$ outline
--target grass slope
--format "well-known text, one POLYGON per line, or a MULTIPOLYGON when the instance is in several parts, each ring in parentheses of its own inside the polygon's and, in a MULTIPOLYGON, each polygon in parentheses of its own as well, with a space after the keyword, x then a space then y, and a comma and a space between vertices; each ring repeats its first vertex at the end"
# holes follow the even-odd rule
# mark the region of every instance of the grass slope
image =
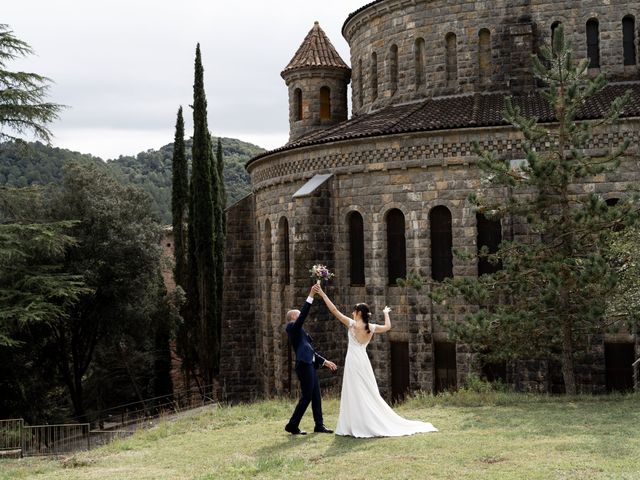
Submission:
MULTIPOLYGON (((205 480, 255 478, 276 479, 511 479, 640 479, 640 395, 566 398, 495 393, 483 394, 462 392, 454 395, 415 397, 396 409, 402 416, 433 422, 441 432, 399 438, 359 439, 322 434, 290 436, 282 430, 295 404, 290 400, 272 400, 249 405, 212 408, 161 423, 155 428, 101 448, 62 459, 5 460, 0 463, 0 479, 192 479, 205 480)), ((326 425, 336 425, 339 400, 329 399, 324 402, 326 425)), ((312 429, 312 417, 308 411, 301 426, 312 429)))

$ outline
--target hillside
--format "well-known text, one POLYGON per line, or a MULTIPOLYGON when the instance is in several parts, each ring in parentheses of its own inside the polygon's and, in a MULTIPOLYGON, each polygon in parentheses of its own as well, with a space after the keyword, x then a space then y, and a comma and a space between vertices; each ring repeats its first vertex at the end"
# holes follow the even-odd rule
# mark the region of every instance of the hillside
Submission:
MULTIPOLYGON (((326 434, 291 436, 282 430, 295 405, 294 400, 273 400, 231 407, 207 407, 160 423, 155 427, 101 448, 60 459, 31 458, 19 460, 0 460, 0 480, 36 478, 68 480, 117 478, 121 480, 184 479, 215 480, 252 478, 271 479, 495 479, 513 480, 554 479, 640 479, 637 454, 640 449, 640 436, 637 431, 640 414, 638 395, 557 397, 504 393, 476 393, 464 391, 435 397, 429 395, 419 396, 395 408, 405 418, 431 421, 440 432, 395 438, 357 439, 326 434)), ((323 401, 326 425, 336 426, 339 399, 328 398, 323 401)), ((309 430, 314 424, 309 410, 300 425, 309 430)))
MULTIPOLYGON (((158 150, 151 149, 133 156, 122 156, 107 163, 116 174, 136 185, 140 186, 150 193, 153 199, 154 208, 158 213, 163 223, 171 224, 171 181, 173 144, 168 144, 158 150)), ((236 139, 226 138, 221 138, 224 158, 224 178, 227 194, 227 205, 231 204, 248 194, 250 190, 250 180, 244 166, 249 159, 265 150, 264 149, 236 139)), ((191 159, 191 140, 186 140, 186 155, 189 162, 191 159)), ((214 137, 214 146, 218 139, 214 137)))
MULTIPOLYGON (((152 198, 154 211, 162 223, 171 224, 171 181, 173 144, 166 145, 158 150, 151 149, 133 156, 123 156, 107 162, 98 157, 55 147, 50 147, 38 142, 30 143, 20 143, 8 142, 0 144, 0 185, 24 187, 36 184, 44 185, 61 181, 64 165, 69 162, 91 163, 103 166, 124 182, 129 182, 139 186, 148 192, 152 198)), ((227 194, 227 205, 232 204, 250 192, 250 179, 243 166, 249 159, 265 150, 262 148, 236 139, 221 138, 225 164, 224 177, 227 194)), ((191 159, 191 141, 187 140, 186 145, 187 159, 191 159)))

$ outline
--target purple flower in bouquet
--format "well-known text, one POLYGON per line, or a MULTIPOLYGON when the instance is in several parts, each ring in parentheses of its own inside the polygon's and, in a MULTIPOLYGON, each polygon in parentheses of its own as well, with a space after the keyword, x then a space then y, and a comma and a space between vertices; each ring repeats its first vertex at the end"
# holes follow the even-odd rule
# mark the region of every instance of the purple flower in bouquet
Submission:
POLYGON ((328 270, 326 266, 317 264, 313 266, 309 271, 311 273, 311 277, 316 279, 317 283, 319 284, 324 281, 326 281, 334 277, 334 274, 328 270))

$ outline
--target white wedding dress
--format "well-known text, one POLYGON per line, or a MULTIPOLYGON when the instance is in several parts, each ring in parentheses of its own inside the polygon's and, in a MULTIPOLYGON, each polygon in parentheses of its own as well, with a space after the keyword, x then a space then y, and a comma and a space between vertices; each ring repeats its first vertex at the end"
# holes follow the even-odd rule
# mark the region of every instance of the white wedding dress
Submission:
MULTIPOLYGON (((351 319, 349 323, 348 334, 348 347, 345 361, 338 422, 335 430, 337 435, 359 437, 386 437, 410 435, 423 432, 434 432, 438 430, 430 423, 408 420, 396 414, 380 395, 372 367, 366 351, 369 341, 363 344, 358 341, 355 332, 355 321, 351 319)), ((375 332, 376 324, 370 324, 371 333, 375 332)))

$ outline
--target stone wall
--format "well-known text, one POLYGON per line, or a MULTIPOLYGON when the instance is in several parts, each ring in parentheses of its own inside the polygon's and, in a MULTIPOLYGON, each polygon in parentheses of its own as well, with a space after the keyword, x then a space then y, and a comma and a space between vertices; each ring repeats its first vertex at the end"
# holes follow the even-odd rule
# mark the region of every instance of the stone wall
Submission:
MULTIPOLYGON (((452 214, 453 248, 472 253, 476 251, 476 215, 466 201, 468 195, 482 187, 471 144, 475 140, 505 158, 522 159, 520 134, 507 127, 496 127, 390 136, 277 152, 253 162, 250 167, 256 203, 255 217, 263 239, 268 220, 270 245, 258 240, 255 247, 262 261, 259 279, 260 300, 256 320, 263 344, 258 344, 257 356, 279 367, 260 371, 264 395, 286 392, 282 378, 287 378, 286 339, 277 339, 284 326, 284 313, 304 300, 309 287, 308 269, 313 263, 324 262, 337 274, 327 290, 340 310, 348 314, 354 303, 368 302, 377 322, 382 322, 381 310, 386 304, 392 307, 393 330, 388 334, 375 336, 369 351, 380 388, 389 397, 391 386, 390 346, 393 341, 408 341, 410 390, 432 391, 434 381, 433 341, 446 339, 446 333, 437 320, 439 315, 460 321, 473 306, 460 304, 449 310, 432 304, 425 292, 412 292, 388 284, 387 273, 386 214, 393 208, 399 208, 405 216, 407 270, 415 270, 426 278, 431 275, 429 211, 436 206, 446 206, 452 214), (356 209, 364 219, 365 286, 350 286, 347 217, 356 209), (287 218, 291 229, 291 285, 281 285, 279 271, 278 224, 283 216, 287 218), (317 173, 333 173, 332 178, 311 196, 294 199, 293 194, 309 179, 317 173), (271 253, 273 265, 267 272, 265 248, 271 253)), ((607 198, 622 197, 629 182, 640 181, 640 164, 633 148, 616 173, 596 176, 593 183, 574 185, 575 193, 596 192, 607 198)), ((327 316, 322 306, 314 306, 307 326, 319 349, 341 364, 347 339, 339 324, 327 316)), ((552 391, 557 372, 543 361, 532 360, 510 375, 511 382, 525 390, 552 391)), ((578 382, 583 391, 602 391, 602 339, 590 339, 592 347, 584 359, 578 359, 578 382)), ((640 128, 637 120, 626 120, 620 124, 597 132, 589 146, 591 154, 602 155, 608 147, 618 145, 624 137, 631 139, 632 145, 640 143, 640 128)), ((479 370, 474 354, 462 344, 456 347, 457 381, 461 386, 469 374, 479 370)), ((453 272, 455 276, 476 276, 477 264, 454 257, 453 272)), ((503 224, 503 239, 522 233, 519 224, 503 224)), ((322 378, 325 386, 338 385, 327 376, 322 378)), ((494 191, 493 195, 501 196, 504 192, 494 191)))
MULTIPOLYGON (((544 43, 549 44, 552 24, 557 21, 564 23, 566 36, 573 46, 576 58, 586 58, 586 22, 593 18, 599 21, 601 70, 610 79, 638 80, 639 76, 637 65, 624 67, 622 40, 622 19, 626 14, 638 19, 640 14, 640 2, 623 0, 600 1, 510 0, 481 1, 467 0, 388 0, 375 3, 351 17, 344 25, 343 33, 350 46, 353 83, 352 102, 354 115, 365 113, 391 103, 395 104, 434 96, 487 91, 524 91, 533 84, 530 56, 544 43), (479 33, 481 29, 489 30, 491 37, 491 73, 487 81, 481 81, 479 66, 479 33), (455 33, 457 42, 457 81, 452 85, 446 79, 445 37, 450 33, 455 33), (417 38, 424 38, 426 47, 425 66, 426 86, 416 89, 415 57, 414 46, 417 38), (390 78, 390 51, 392 44, 398 47, 398 86, 394 91, 390 78), (378 96, 373 100, 371 59, 374 51, 377 55, 378 96)), ((638 45, 638 27, 636 19, 636 50, 638 45)))
POLYGON ((224 280, 221 359, 221 384, 223 400, 246 401, 259 397, 258 384, 259 363, 255 355, 256 341, 255 314, 256 310, 255 293, 255 271, 254 256, 255 234, 253 217, 254 213, 254 198, 251 194, 227 209, 227 225, 224 280))

